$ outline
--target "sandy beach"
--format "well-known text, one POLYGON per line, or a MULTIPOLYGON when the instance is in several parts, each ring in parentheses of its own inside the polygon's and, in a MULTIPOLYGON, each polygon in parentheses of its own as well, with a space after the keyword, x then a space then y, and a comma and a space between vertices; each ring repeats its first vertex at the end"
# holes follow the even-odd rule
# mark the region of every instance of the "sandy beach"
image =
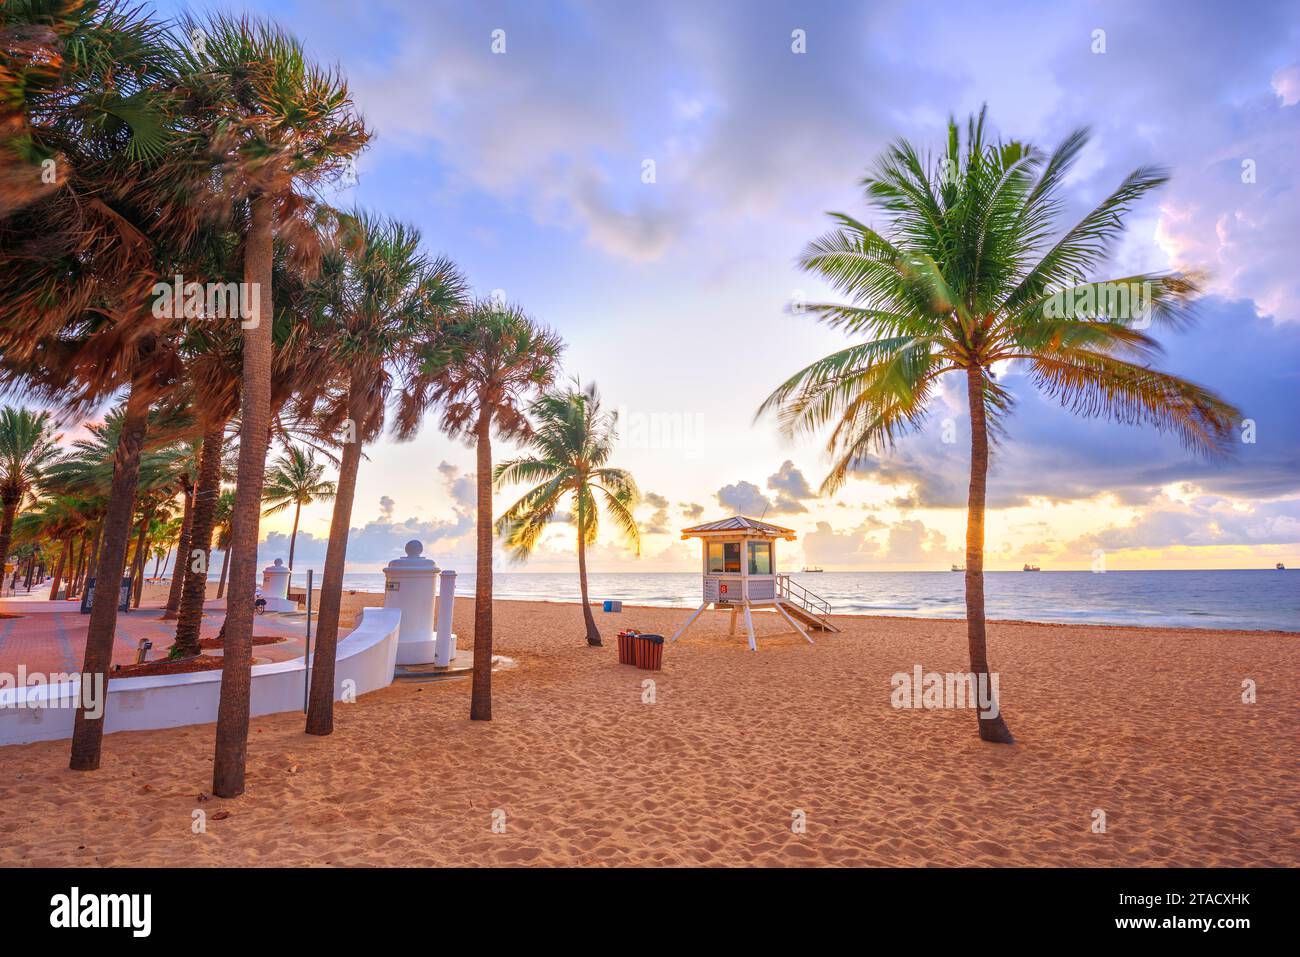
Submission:
MULTIPOLYGON (((468 680, 401 683, 338 708, 333 737, 308 738, 296 713, 252 720, 247 794, 236 800, 209 799, 213 726, 109 735, 99 772, 67 771, 67 741, 0 748, 0 863, 7 865, 1137 865, 1300 865, 1300 774, 1295 761, 1300 635, 1276 632, 1221 632, 991 622, 990 646, 1015 747, 980 744, 969 712, 892 709, 890 676, 897 671, 966 669, 964 624, 955 621, 836 617, 843 630, 808 645, 799 636, 761 637, 759 654, 727 634, 728 616, 709 612, 685 639, 669 647, 657 675, 617 664, 614 634, 622 625, 670 634, 686 617, 685 610, 625 608, 622 615, 598 615, 607 647, 586 648, 578 605, 497 602, 497 649, 519 664, 494 676, 494 721, 470 723, 468 680), (1254 705, 1240 700, 1247 677, 1259 688, 1254 705), (1092 832, 1095 808, 1106 812, 1106 833, 1092 832), (191 830, 197 808, 207 813, 206 833, 191 830), (646 678, 654 678, 654 703, 643 702, 646 678)), ((461 599, 456 612, 461 647, 471 646, 472 601, 461 599)), ((774 619, 761 615, 759 633, 777 631, 774 619)))

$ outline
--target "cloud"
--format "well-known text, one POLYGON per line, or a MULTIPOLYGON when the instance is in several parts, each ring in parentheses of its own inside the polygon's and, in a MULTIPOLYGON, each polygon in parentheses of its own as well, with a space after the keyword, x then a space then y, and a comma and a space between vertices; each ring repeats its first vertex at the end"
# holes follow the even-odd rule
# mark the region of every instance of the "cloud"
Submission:
POLYGON ((381 520, 390 522, 392 521, 394 508, 396 503, 390 496, 385 495, 380 498, 380 516, 381 520))
POLYGON ((803 535, 802 544, 805 557, 812 564, 837 568, 852 568, 863 564, 877 555, 880 550, 880 543, 867 536, 873 529, 866 523, 856 528, 845 531, 837 531, 827 522, 816 522, 815 530, 803 535))
POLYGON ((704 506, 698 503, 689 503, 679 502, 678 505, 684 518, 698 520, 704 513, 704 506))
POLYGON ((827 522, 817 522, 814 530, 803 536, 803 548, 806 559, 814 564, 835 568, 858 568, 884 565, 921 564, 942 567, 961 557, 961 549, 949 547, 945 536, 936 529, 929 528, 920 520, 908 519, 887 523, 868 516, 862 523, 852 529, 836 530, 827 522))
POLYGON ((771 509, 772 504, 757 485, 743 480, 723 487, 715 493, 720 506, 736 514, 759 517, 771 509))
POLYGON ((811 488, 803 473, 795 466, 792 460, 786 459, 776 473, 768 477, 767 487, 777 492, 777 497, 773 513, 798 513, 807 511, 801 500, 816 498, 816 494, 811 488))
POLYGON ((758 485, 744 480, 722 487, 715 494, 719 504, 735 513, 757 518, 766 515, 797 514, 809 511, 802 501, 818 497, 804 475, 794 464, 792 460, 787 459, 767 480, 767 487, 776 493, 775 499, 770 499, 758 485))
POLYGON ((1127 525, 1111 527, 1080 538, 1067 547, 1067 552, 1087 554, 1098 548, 1109 551, 1139 548, 1157 549, 1172 546, 1199 546, 1300 544, 1300 498, 1244 506, 1220 496, 1203 496, 1186 503, 1166 503, 1160 507, 1147 510, 1127 525))
POLYGON ((476 509, 477 505, 476 473, 462 473, 458 467, 444 460, 438 467, 438 471, 443 477, 447 485, 447 490, 455 504, 461 508, 476 509))
POLYGON ((645 534, 666 534, 670 532, 668 511, 670 503, 666 497, 652 492, 645 492, 642 497, 644 505, 653 509, 653 513, 647 521, 643 523, 642 529, 645 534))
POLYGON ((1283 107, 1290 107, 1300 103, 1300 63, 1292 63, 1292 64, 1275 72, 1271 79, 1271 84, 1283 107))

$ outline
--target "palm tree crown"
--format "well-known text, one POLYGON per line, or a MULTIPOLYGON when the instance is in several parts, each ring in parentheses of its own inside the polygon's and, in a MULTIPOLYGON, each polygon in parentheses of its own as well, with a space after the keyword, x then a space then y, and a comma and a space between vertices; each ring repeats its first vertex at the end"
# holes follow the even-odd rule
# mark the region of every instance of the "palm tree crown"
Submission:
POLYGON ((268 472, 263 498, 269 505, 262 513, 267 516, 281 512, 291 505, 309 505, 318 500, 329 500, 335 493, 335 482, 322 479, 326 470, 325 464, 316 462, 315 452, 292 444, 285 452, 276 459, 268 472))
POLYGON ((57 439, 47 413, 35 413, 27 409, 5 406, 0 412, 0 573, 8 556, 16 512, 23 500, 37 488, 46 470, 57 456, 57 439))
POLYGON ((55 459, 58 449, 56 436, 48 414, 7 406, 0 410, 0 501, 17 505, 40 481, 47 466, 55 459))
POLYGON ((440 410, 440 428, 450 436, 472 439, 485 413, 495 434, 506 440, 525 440, 531 430, 526 413, 528 397, 549 386, 554 379, 563 345, 558 335, 534 322, 518 307, 483 299, 460 310, 429 339, 414 358, 405 396, 398 412, 396 433, 406 439, 418 429, 424 410, 436 405, 440 410))

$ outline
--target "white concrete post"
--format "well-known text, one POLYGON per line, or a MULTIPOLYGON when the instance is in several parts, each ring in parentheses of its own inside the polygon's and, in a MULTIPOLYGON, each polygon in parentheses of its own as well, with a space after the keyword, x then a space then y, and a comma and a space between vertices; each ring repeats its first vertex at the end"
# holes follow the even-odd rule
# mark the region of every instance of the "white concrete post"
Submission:
POLYGON ((265 568, 263 575, 262 596, 266 601, 266 610, 273 612, 290 612, 298 610, 296 603, 289 601, 287 595, 291 571, 283 563, 283 559, 277 558, 272 565, 265 568))
POLYGON ((384 607, 400 609, 401 613, 396 664, 420 664, 435 660, 435 644, 433 632, 434 585, 440 570, 432 560, 420 557, 424 546, 419 541, 413 540, 405 545, 406 556, 392 561, 384 569, 386 583, 384 607))
POLYGON ((434 662, 437 667, 447 667, 456 653, 456 642, 453 630, 453 620, 456 572, 452 570, 442 570, 437 610, 436 648, 434 662))

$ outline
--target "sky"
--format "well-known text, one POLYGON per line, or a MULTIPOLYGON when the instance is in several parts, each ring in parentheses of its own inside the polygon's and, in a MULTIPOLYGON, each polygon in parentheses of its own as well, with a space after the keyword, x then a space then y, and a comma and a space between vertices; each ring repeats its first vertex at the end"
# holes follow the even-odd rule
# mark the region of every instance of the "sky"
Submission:
MULTIPOLYGON (((612 2, 369 2, 267 0, 194 6, 157 2, 160 15, 215 10, 269 17, 299 38, 314 59, 340 68, 375 139, 357 163, 357 183, 336 198, 414 223, 430 251, 453 257, 481 296, 498 291, 565 337, 565 375, 595 383, 622 423, 616 464, 633 472, 643 491, 641 556, 604 533, 589 562, 595 571, 694 571, 699 544, 680 540, 681 527, 741 512, 791 527, 799 534, 783 560, 833 569, 943 569, 962 559, 969 458, 962 383, 946 382, 924 427, 866 465, 834 496, 817 495, 829 458, 815 441, 788 442, 755 410, 788 374, 850 341, 791 310, 791 303, 835 296, 795 265, 799 250, 829 227, 828 210, 881 221, 863 202, 859 182, 876 156, 898 136, 937 149, 949 115, 963 118, 986 102, 995 133, 1050 149, 1080 125, 1094 135, 1068 182, 1064 220, 1080 216, 1140 164, 1168 166, 1172 182, 1137 207, 1107 272, 1199 268, 1210 276, 1197 327, 1162 335, 1162 368, 1216 389, 1249 419, 1230 458, 1207 463, 1154 430, 1072 417, 1011 366, 1002 379, 1019 401, 991 464, 986 568, 1089 568, 1100 551, 1109 569, 1300 566, 1300 278, 1295 247, 1300 231, 1300 9, 1293 3, 1070 3, 612 2)), ((445 567, 473 567, 474 453, 429 425, 414 441, 368 446, 358 481, 348 568, 375 571, 414 537, 445 567)), ((322 565, 331 506, 303 511, 296 565, 322 565)), ((557 523, 527 570, 572 570, 574 529, 557 523)), ((286 555, 291 514, 264 519, 262 559, 286 555)), ((504 489, 497 501, 507 506, 523 489, 504 489)))

